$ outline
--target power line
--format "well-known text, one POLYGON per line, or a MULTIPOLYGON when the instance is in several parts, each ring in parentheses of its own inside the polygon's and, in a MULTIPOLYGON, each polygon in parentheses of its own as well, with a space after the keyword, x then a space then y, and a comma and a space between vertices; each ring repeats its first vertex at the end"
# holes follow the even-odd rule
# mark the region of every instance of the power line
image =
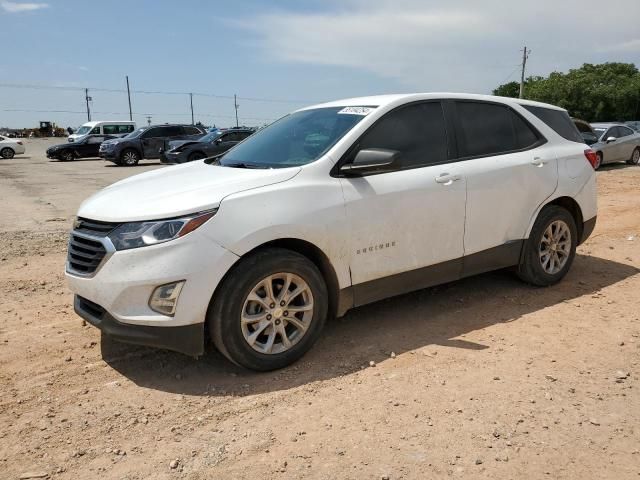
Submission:
MULTIPOLYGON (((0 87, 5 88, 14 88, 44 90, 51 89, 55 90, 82 91, 88 89, 93 91, 115 93, 127 93, 127 89, 117 89, 97 87, 84 87, 68 86, 48 85, 28 84, 0 83, 0 87)), ((155 90, 130 90, 130 93, 153 95, 188 95, 233 100, 235 96, 200 92, 184 92, 155 90)), ((246 97, 236 96, 238 100, 273 103, 298 104, 307 104, 322 103, 316 100, 290 99, 267 98, 255 97, 246 97)))
MULTIPOLYGON (((30 113, 58 113, 79 114, 86 115, 87 111, 57 110, 46 110, 24 109, 0 109, 3 112, 30 113)), ((132 112, 132 115, 143 116, 188 116, 188 113, 162 112, 146 112, 144 113, 132 112)), ((199 113, 198 117, 219 118, 227 118, 234 119, 236 115, 213 114, 199 113)), ((240 119, 248 120, 269 121, 275 120, 276 118, 244 116, 240 119)), ((126 115, 129 113, 127 112, 92 111, 93 114, 110 115, 126 115)))

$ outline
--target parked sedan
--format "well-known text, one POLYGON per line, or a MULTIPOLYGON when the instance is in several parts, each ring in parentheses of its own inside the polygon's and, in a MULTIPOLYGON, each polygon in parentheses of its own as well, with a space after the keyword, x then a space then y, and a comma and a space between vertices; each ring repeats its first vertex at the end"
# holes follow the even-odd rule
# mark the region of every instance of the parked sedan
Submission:
POLYGON ((113 139, 118 137, 111 135, 89 135, 82 139, 75 142, 55 145, 46 150, 46 154, 47 158, 65 161, 71 161, 80 158, 84 158, 99 157, 99 148, 102 143, 107 140, 113 139))
POLYGON ((0 157, 4 159, 9 159, 13 158, 15 154, 25 154, 25 149, 24 144, 20 141, 15 140, 4 136, 0 136, 0 157))
POLYGON ((224 131, 216 131, 209 133, 199 139, 191 141, 171 141, 168 145, 168 150, 161 155, 161 162, 172 164, 189 162, 217 155, 225 152, 254 133, 255 129, 232 129, 224 131))
POLYGON ((629 164, 637 165, 640 161, 640 134, 627 126, 617 123, 593 123, 592 126, 598 138, 598 142, 591 145, 592 149, 596 152, 597 158, 596 164, 594 168, 598 168, 603 164, 614 162, 626 161, 629 164))

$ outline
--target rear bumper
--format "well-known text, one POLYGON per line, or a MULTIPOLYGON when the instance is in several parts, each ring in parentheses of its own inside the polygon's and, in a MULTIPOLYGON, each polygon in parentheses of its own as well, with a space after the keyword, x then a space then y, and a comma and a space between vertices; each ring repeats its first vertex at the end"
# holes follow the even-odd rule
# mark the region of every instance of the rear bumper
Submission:
POLYGON ((108 314, 104 308, 75 294, 74 299, 74 309, 77 314, 89 323, 101 330, 101 332, 117 341, 140 345, 166 349, 192 356, 201 356, 204 352, 204 323, 172 327, 164 327, 160 328, 150 326, 126 324, 119 322, 112 316, 108 314))
POLYGON ((591 235, 596 225, 597 216, 595 216, 588 220, 583 223, 582 234, 579 240, 578 245, 584 243, 591 235))

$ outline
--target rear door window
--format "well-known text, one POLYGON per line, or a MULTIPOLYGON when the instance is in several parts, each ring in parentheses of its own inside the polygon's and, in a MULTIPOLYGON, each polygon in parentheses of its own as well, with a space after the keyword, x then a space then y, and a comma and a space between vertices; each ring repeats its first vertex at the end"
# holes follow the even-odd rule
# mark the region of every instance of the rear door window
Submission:
POLYGON ((185 126, 184 128, 186 136, 187 135, 196 135, 201 134, 200 130, 198 128, 191 126, 185 126))
POLYGON ((619 127, 618 128, 618 136, 621 137, 625 137, 633 134, 634 132, 630 129, 626 127, 621 126, 619 127))
POLYGON ((441 102, 427 102, 402 107, 387 114, 375 124, 364 136, 359 143, 359 149, 376 148, 394 150, 400 152, 399 165, 401 169, 408 169, 442 163, 448 161, 448 148, 447 135, 441 102))
POLYGON ((464 157, 470 157, 496 155, 519 149, 514 128, 511 110, 507 106, 480 102, 456 101, 456 107, 457 117, 460 130, 459 140, 460 154, 464 157))
POLYGON ((118 132, 118 125, 104 125, 103 128, 103 133, 109 135, 117 134, 118 132))
POLYGON ((183 128, 179 126, 165 126, 167 127, 162 127, 163 129, 163 135, 161 136, 171 137, 180 136, 184 134, 183 128))
POLYGON ((568 140, 580 143, 583 143, 583 139, 574 123, 571 119, 566 111, 527 105, 522 106, 541 120, 559 135, 568 140))

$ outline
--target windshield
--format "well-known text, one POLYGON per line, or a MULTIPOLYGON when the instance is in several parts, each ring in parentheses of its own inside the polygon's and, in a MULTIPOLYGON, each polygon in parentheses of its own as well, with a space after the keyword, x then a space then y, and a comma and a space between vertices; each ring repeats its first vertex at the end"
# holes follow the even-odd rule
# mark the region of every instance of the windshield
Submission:
POLYGON ((249 137, 225 154, 220 161, 221 165, 229 166, 240 165, 249 167, 268 168, 281 168, 305 165, 316 160, 330 148, 371 111, 371 107, 334 107, 300 111, 286 116, 249 137))
POLYGON ((141 128, 139 129, 134 131, 125 136, 124 138, 136 138, 142 134, 146 129, 145 128, 141 128))
POLYGON ((220 136, 221 132, 217 131, 206 134, 202 137, 197 140, 200 142, 209 143, 213 142, 216 138, 220 136))
POLYGON ((90 131, 92 127, 88 126, 81 126, 75 133, 78 135, 82 135, 86 134, 90 131))

